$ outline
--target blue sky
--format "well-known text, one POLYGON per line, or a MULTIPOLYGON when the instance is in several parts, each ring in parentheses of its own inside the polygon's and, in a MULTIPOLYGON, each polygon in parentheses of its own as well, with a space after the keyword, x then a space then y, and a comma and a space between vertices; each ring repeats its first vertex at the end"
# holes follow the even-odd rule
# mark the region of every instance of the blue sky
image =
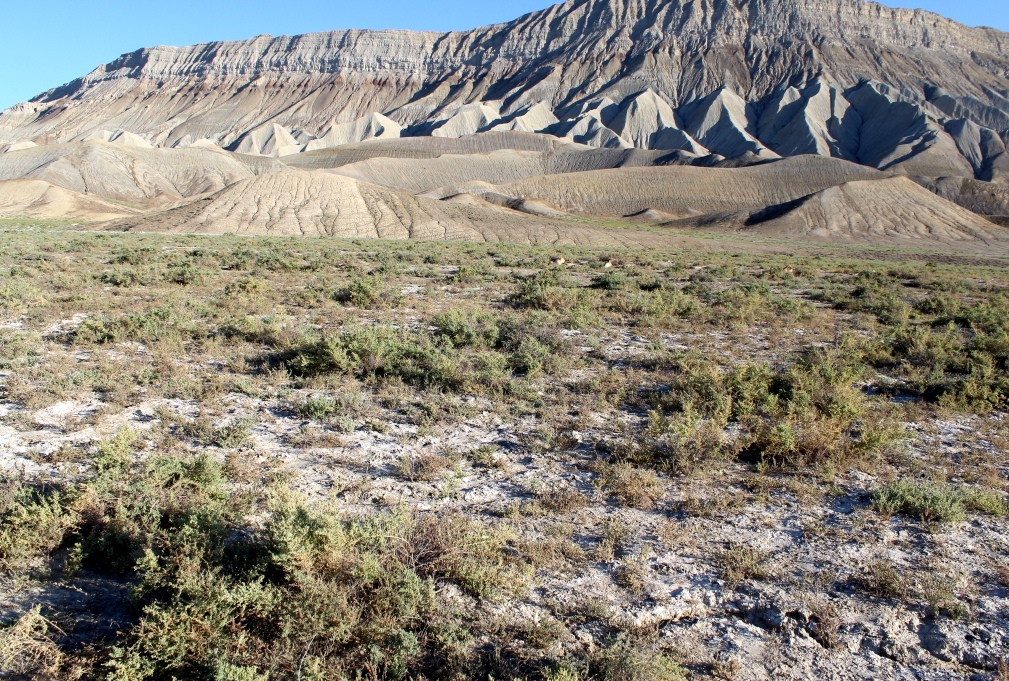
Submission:
MULTIPOLYGON (((374 1, 321 0, 173 0, 166 2, 111 0, 0 0, 4 12, 0 27, 0 110, 86 73, 124 53, 143 47, 161 44, 183 45, 216 40, 245 38, 261 34, 286 35, 342 28, 396 28, 438 30, 462 29, 510 19, 551 4, 550 0, 389 0, 374 1)), ((1009 2, 1005 0, 889 0, 888 5, 927 8, 971 25, 987 25, 1009 31, 1009 2)))

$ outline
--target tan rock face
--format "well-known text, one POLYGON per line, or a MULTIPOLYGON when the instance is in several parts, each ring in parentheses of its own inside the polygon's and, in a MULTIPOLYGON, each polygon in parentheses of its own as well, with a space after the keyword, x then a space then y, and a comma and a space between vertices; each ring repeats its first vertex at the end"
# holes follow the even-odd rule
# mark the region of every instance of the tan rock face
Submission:
POLYGON ((371 114, 350 123, 342 123, 334 122, 322 137, 309 141, 303 150, 310 151, 339 147, 348 144, 358 143, 369 140, 398 138, 401 134, 402 128, 398 123, 380 114, 371 114))
MULTIPOLYGON (((508 117, 543 104, 534 121, 520 121, 515 129, 533 130, 555 114, 576 129, 575 140, 602 147, 661 145, 698 152, 701 145, 722 156, 809 153, 830 154, 873 165, 900 160, 883 149, 855 149, 844 95, 869 80, 886 86, 888 96, 937 119, 927 143, 937 142, 941 157, 957 145, 941 134, 948 119, 968 120, 1003 141, 1009 131, 1009 34, 987 29, 971 29, 927 12, 894 9, 858 0, 572 0, 506 24, 447 34, 394 31, 343 31, 182 47, 157 47, 128 54, 90 74, 0 115, 0 143, 78 139, 97 130, 124 130, 164 147, 202 138, 233 149, 244 144, 293 152, 335 127, 379 113, 426 134, 461 135, 508 122, 508 117), (605 97, 624 107, 625 117, 617 123, 626 134, 610 129, 606 115, 585 120, 583 103, 605 97), (801 95, 776 123, 763 121, 759 114, 769 105, 781 106, 782 92, 791 86, 801 95), (675 116, 682 116, 686 135, 663 132, 678 129, 675 116), (273 127, 275 123, 297 139, 294 145, 273 127), (493 107, 492 102, 503 102, 498 122, 493 107), (757 127, 775 130, 766 139, 757 127)), ((983 158, 963 162, 979 168, 987 163, 983 158)), ((910 122, 926 135, 920 122, 910 122)))

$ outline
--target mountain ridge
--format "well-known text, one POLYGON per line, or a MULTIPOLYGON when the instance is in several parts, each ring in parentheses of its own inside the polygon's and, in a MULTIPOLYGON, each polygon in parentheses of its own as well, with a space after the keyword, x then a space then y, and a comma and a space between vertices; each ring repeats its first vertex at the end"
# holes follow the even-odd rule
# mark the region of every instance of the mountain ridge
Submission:
POLYGON ((398 136, 466 137, 494 130, 535 132, 589 147, 663 149, 691 158, 761 160, 812 153, 925 176, 956 175, 1009 183, 1009 33, 987 28, 971 28, 929 12, 891 8, 860 0, 572 0, 502 23, 456 33, 348 30, 136 50, 0 115, 0 144, 50 143, 123 137, 158 147, 218 146, 244 154, 279 157, 398 136))

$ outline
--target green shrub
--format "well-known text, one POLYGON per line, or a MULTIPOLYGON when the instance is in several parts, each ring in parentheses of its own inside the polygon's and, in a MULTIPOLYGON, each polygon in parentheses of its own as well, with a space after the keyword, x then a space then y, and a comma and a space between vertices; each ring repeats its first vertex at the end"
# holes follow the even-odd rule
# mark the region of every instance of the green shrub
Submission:
POLYGON ((544 310, 558 310, 570 307, 570 298, 566 290, 560 286, 560 277, 557 270, 542 270, 534 275, 520 279, 516 292, 508 299, 514 307, 544 310))
POLYGON ((489 268, 483 263, 479 263, 474 265, 460 265, 454 273, 448 277, 448 281, 453 284, 463 284, 472 283, 488 277, 490 273, 489 268))
POLYGON ((725 458, 725 440, 718 433, 732 422, 742 426, 749 432, 749 452, 762 466, 794 469, 812 466, 838 466, 876 457, 896 440, 899 431, 881 426, 877 419, 870 418, 873 404, 856 383, 865 373, 861 348, 844 339, 837 348, 808 351, 789 366, 776 370, 765 364, 741 364, 725 370, 708 358, 688 352, 660 358, 658 362, 670 370, 665 389, 644 398, 653 414, 635 459, 685 474, 725 458))
POLYGON ((1001 517, 1009 513, 1009 508, 1002 496, 994 492, 967 487, 955 487, 922 480, 904 479, 879 487, 871 495, 873 506, 882 513, 912 515, 926 522, 952 523, 964 520, 969 512, 981 513, 1001 517))
POLYGON ((264 279, 252 277, 243 277, 232 282, 225 286, 224 292, 226 296, 248 296, 262 293, 269 290, 269 285, 264 279))
POLYGON ((137 266, 149 264, 158 252, 152 248, 142 247, 140 248, 126 248, 120 249, 110 263, 116 265, 130 265, 137 266))
POLYGON ((331 373, 349 375, 365 380, 398 379, 405 383, 420 387, 449 388, 460 386, 460 379, 456 374, 456 360, 445 347, 434 342, 428 336, 388 326, 352 327, 335 334, 304 342, 295 348, 287 366, 297 375, 310 376, 331 373))
POLYGON ((630 288, 631 280, 627 275, 621 272, 612 270, 608 270, 594 277, 592 287, 608 291, 622 291, 630 288))
POLYGON ((331 417, 343 414, 346 406, 343 400, 327 395, 316 395, 308 398, 296 406, 297 413, 304 418, 321 421, 331 417))
POLYGON ((693 404, 688 403, 681 413, 668 416, 659 411, 654 410, 649 413, 649 424, 639 445, 629 458, 633 462, 658 468, 662 470, 683 475, 692 475, 704 472, 715 466, 726 462, 733 453, 726 440, 723 421, 704 417, 694 409, 693 404))
POLYGON ((959 325, 980 334, 995 336, 1005 336, 1009 331, 1009 293, 999 293, 976 303, 960 305, 949 317, 959 325))
MULTIPOLYGON (((299 270, 299 265, 290 257, 286 254, 279 253, 272 251, 260 251, 254 254, 254 263, 253 267, 258 270, 263 270, 271 272, 290 272, 299 270)), ((237 261, 247 263, 249 263, 244 253, 237 261)), ((247 265, 244 269, 248 269, 247 265)))
POLYGON ((549 369, 556 366, 554 350, 536 338, 524 337, 509 355, 509 363, 512 369, 519 374, 528 375, 535 375, 543 373, 552 373, 549 369))
POLYGON ((132 462, 135 446, 140 436, 133 428, 126 427, 119 430, 115 436, 99 443, 94 460, 94 465, 100 473, 111 471, 119 471, 128 469, 132 462))
POLYGON ((18 280, 8 280, 0 284, 0 308, 13 312, 21 312, 45 304, 46 300, 41 290, 29 282, 18 280))
POLYGON ((175 311, 168 308, 156 308, 149 311, 130 314, 114 319, 101 314, 84 320, 72 335, 74 342, 84 344, 105 344, 129 341, 149 343, 172 338, 180 338, 184 335, 193 336, 197 330, 192 326, 184 323, 175 311))
POLYGON ((255 423, 254 419, 243 419, 217 426, 208 418, 199 418, 191 421, 184 421, 181 425, 180 432, 184 435, 192 438, 204 446, 210 446, 225 449, 237 449, 248 443, 255 423))
POLYGON ((1002 494, 995 491, 970 487, 960 489, 963 503, 967 511, 997 517, 1003 517, 1009 514, 1009 506, 1002 494))
POLYGON ((433 323, 438 336, 446 338, 457 348, 473 346, 491 348, 497 347, 501 336, 501 332, 498 321, 499 317, 489 312, 473 310, 453 309, 434 317, 433 323))
POLYGON ((183 261, 169 264, 166 275, 166 279, 168 282, 184 286, 192 286, 202 283, 208 277, 208 272, 188 261, 183 261))
POLYGON ((746 284, 721 291, 713 296, 713 306, 717 312, 717 319, 744 324, 751 324, 764 317, 775 312, 774 308, 771 303, 772 298, 771 289, 766 283, 761 282, 756 284, 746 284))
POLYGON ((275 318, 271 316, 263 317, 244 315, 239 317, 229 319, 220 325, 217 333, 228 339, 236 339, 246 342, 267 345, 273 345, 279 343, 282 336, 282 329, 275 318))
POLYGON ((148 279, 135 269, 131 268, 117 268, 116 270, 104 272, 100 275, 99 279, 102 283, 121 288, 127 288, 140 285, 147 285, 148 279))
POLYGON ((336 299, 344 303, 358 308, 371 309, 381 307, 393 307, 398 304, 401 298, 400 294, 386 286, 381 278, 372 276, 354 278, 346 288, 337 293, 336 299))
POLYGON ((567 661, 558 664, 544 673, 544 681, 579 681, 583 678, 576 668, 567 661))
POLYGON ((697 317, 703 309, 698 299, 676 288, 656 290, 648 293, 628 294, 608 301, 609 308, 632 316, 637 324, 648 327, 656 327, 663 328, 672 326, 679 320, 697 317))
POLYGON ((58 491, 33 488, 11 478, 2 477, 0 481, 0 574, 8 573, 24 567, 48 555, 63 543, 65 535, 78 519, 75 513, 66 506, 64 496, 58 491))
POLYGON ((669 656, 659 651, 652 645, 622 636, 597 655, 593 665, 600 679, 607 681, 685 681, 688 677, 687 671, 669 656))
POLYGON ((881 368, 895 369, 906 390, 925 399, 959 411, 980 413, 1009 408, 1009 334, 999 331, 992 335, 983 330, 964 329, 949 321, 946 325, 931 328, 913 327, 902 327, 880 340, 872 357, 872 363, 881 368))
POLYGON ((40 335, 5 329, 0 329, 0 369, 9 369, 18 364, 35 360, 42 355, 43 340, 40 335))
POLYGON ((908 320, 912 309, 906 298, 899 278, 875 271, 867 271, 859 274, 844 285, 829 285, 816 296, 831 303, 841 310, 855 312, 863 312, 871 314, 887 325, 900 325, 908 320))
POLYGON ((301 670, 310 672, 314 678, 344 678, 363 668, 372 668, 380 679, 413 678, 437 664, 439 621, 445 618, 437 603, 437 586, 452 582, 478 598, 516 588, 525 578, 503 560, 503 537, 457 517, 415 516, 401 512, 348 521, 314 509, 286 495, 273 501, 265 528, 223 554, 197 536, 175 535, 146 555, 143 564, 143 616, 108 664, 113 678, 154 678, 163 669, 185 677, 225 673, 231 678, 257 678, 270 669, 272 675, 290 676, 301 670), (180 554, 197 559, 195 563, 178 559, 180 554))

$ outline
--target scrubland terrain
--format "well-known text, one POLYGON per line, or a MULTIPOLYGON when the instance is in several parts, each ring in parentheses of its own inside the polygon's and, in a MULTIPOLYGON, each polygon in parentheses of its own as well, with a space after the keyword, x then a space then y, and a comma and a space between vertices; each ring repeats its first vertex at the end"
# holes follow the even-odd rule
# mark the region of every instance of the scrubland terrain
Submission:
POLYGON ((619 681, 861 679, 1009 681, 1009 34, 858 0, 571 0, 503 24, 449 34, 354 30, 137 50, 0 114, 0 680, 203 681, 619 681))
POLYGON ((1003 260, 861 246, 818 247, 710 236, 710 251, 257 237, 85 233, 54 223, 7 221, 0 249, 0 677, 15 679, 547 679, 551 681, 806 678, 1006 679, 1009 654, 1009 460, 1009 277, 1003 260))

